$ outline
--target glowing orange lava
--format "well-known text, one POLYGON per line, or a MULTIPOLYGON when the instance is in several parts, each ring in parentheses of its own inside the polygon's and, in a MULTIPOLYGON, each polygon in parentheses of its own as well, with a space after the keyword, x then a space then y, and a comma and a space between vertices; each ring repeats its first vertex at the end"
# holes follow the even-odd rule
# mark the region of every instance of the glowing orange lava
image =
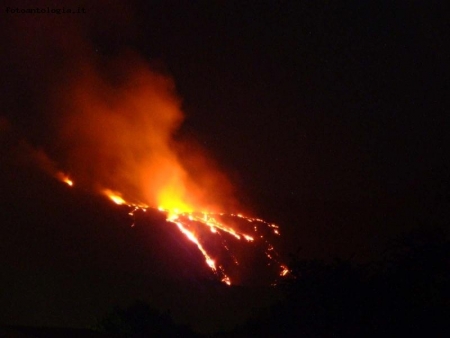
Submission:
POLYGON ((61 172, 58 172, 56 175, 57 179, 65 183, 71 187, 74 185, 73 181, 71 180, 69 176, 61 172))
MULTIPOLYGON (((277 274, 286 275, 288 271, 269 242, 269 236, 280 234, 278 227, 261 219, 249 217, 240 213, 232 214, 223 211, 238 210, 235 187, 203 147, 180 128, 184 119, 183 102, 177 95, 175 81, 167 74, 153 69, 144 58, 130 48, 106 56, 98 52, 97 47, 77 35, 71 44, 62 44, 58 50, 63 64, 70 66, 58 72, 58 90, 46 90, 47 109, 52 122, 49 126, 51 131, 46 142, 59 159, 62 168, 70 168, 70 175, 58 171, 58 166, 40 153, 36 155, 41 166, 47 173, 70 187, 78 186, 85 191, 101 194, 117 205, 123 207, 134 220, 139 211, 145 212, 156 207, 170 225, 174 225, 183 236, 198 249, 209 269, 224 283, 229 285, 241 276, 230 272, 234 266, 245 267, 253 263, 246 264, 235 252, 245 255, 247 248, 256 248, 270 266, 278 269, 277 274)), ((69 29, 74 32, 83 31, 78 29, 69 29)))
MULTIPOLYGON (((241 214, 231 214, 204 212, 197 212, 193 211, 185 204, 172 203, 172 205, 180 205, 172 209, 168 209, 162 206, 153 209, 165 214, 166 221, 172 224, 176 225, 177 229, 191 242, 195 245, 204 258, 206 264, 222 283, 229 285, 233 283, 222 265, 218 264, 216 260, 208 251, 200 238, 193 229, 199 230, 198 225, 208 229, 211 233, 219 236, 223 234, 229 235, 236 240, 251 243, 258 241, 265 244, 265 254, 270 263, 268 265, 275 264, 279 267, 279 276, 284 277, 290 273, 288 267, 280 262, 277 254, 274 248, 269 242, 265 241, 263 235, 253 236, 234 228, 221 219, 227 218, 230 219, 241 219, 253 224, 253 231, 257 233, 262 225, 273 233, 279 235, 278 225, 268 223, 261 219, 257 218, 248 217, 241 214)), ((130 208, 129 215, 134 217, 135 212, 139 210, 145 212, 150 208, 147 205, 130 203, 123 198, 121 193, 108 189, 103 189, 102 194, 106 196, 113 202, 118 205, 123 205, 130 208)), ((72 186, 74 182, 69 179, 67 175, 57 177, 62 181, 72 186)), ((239 266, 239 262, 233 255, 234 265, 239 266)), ((230 250, 224 241, 222 245, 228 251, 230 250)))
POLYGON ((122 205, 127 204, 125 200, 122 198, 120 193, 116 192, 113 191, 109 189, 104 189, 106 190, 103 190, 104 195, 105 195, 111 199, 114 203, 118 205, 122 205))

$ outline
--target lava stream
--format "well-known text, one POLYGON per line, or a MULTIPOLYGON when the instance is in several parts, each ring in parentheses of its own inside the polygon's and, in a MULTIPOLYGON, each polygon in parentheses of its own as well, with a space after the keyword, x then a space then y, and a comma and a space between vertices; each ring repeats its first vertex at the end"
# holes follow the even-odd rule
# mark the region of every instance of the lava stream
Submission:
MULTIPOLYGON (((268 265, 275 265, 278 270, 278 276, 284 277, 289 274, 289 268, 281 262, 278 254, 273 247, 265 237, 268 232, 279 236, 279 226, 267 222, 261 219, 249 217, 239 214, 212 213, 206 212, 182 212, 176 209, 170 210, 163 207, 156 208, 152 208, 144 204, 136 204, 127 202, 120 193, 109 189, 105 189, 101 192, 117 205, 124 205, 130 208, 128 213, 133 219, 132 228, 135 224, 134 217, 137 211, 147 212, 147 210, 152 209, 164 214, 167 222, 176 225, 177 229, 190 241, 195 244, 198 249, 203 256, 206 264, 217 277, 224 283, 228 285, 232 284, 231 278, 226 272, 226 267, 218 263, 218 259, 207 247, 205 240, 208 237, 204 231, 208 228, 210 235, 219 236, 220 250, 226 250, 234 265, 239 266, 239 261, 231 252, 228 241, 231 239, 235 241, 239 241, 243 240, 253 246, 256 242, 264 248, 264 254, 268 261, 268 265), (251 228, 258 236, 252 236, 248 232, 240 230, 236 223, 244 221, 252 224, 251 228)), ((73 180, 67 175, 58 173, 57 178, 71 187, 74 185, 73 180)))

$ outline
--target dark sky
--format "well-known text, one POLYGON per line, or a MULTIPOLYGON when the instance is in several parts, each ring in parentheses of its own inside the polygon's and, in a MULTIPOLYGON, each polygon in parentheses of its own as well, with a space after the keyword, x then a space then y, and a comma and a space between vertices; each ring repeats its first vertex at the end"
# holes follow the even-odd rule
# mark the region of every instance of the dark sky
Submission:
POLYGON ((146 36, 134 42, 145 56, 161 61, 174 77, 188 117, 181 131, 195 134, 229 171, 252 205, 265 217, 283 224, 306 251, 312 250, 326 256, 329 247, 347 247, 363 238, 358 250, 393 227, 395 232, 403 224, 432 213, 424 204, 436 205, 448 200, 449 189, 448 136, 449 119, 445 112, 446 78, 442 68, 449 56, 444 46, 448 37, 442 5, 391 4, 382 2, 314 3, 242 3, 177 7, 171 5, 143 6, 140 13, 143 20, 138 30, 146 36), (373 212, 385 215, 380 221, 373 221, 373 212), (422 216, 410 216, 414 209, 422 216))
POLYGON ((183 130, 196 133, 218 159, 236 172, 242 186, 265 207, 277 200, 299 202, 304 199, 351 201, 389 196, 403 197, 412 194, 429 194, 426 198, 434 198, 429 185, 440 186, 440 176, 447 171, 444 163, 447 133, 443 102, 445 95, 444 76, 441 67, 447 58, 444 45, 448 36, 440 10, 436 6, 390 5, 369 2, 362 4, 252 4, 244 5, 233 3, 204 6, 188 6, 175 10, 173 6, 145 6, 140 13, 144 21, 138 29, 146 36, 135 42, 144 55, 161 60, 175 79, 188 117, 183 130))
MULTIPOLYGON (((88 219, 97 215, 97 205, 78 205, 66 212, 66 206, 80 203, 81 197, 71 195, 35 172, 13 166, 8 146, 17 135, 38 148, 48 146, 47 127, 50 123, 45 112, 45 92, 51 87, 57 90, 54 76, 69 58, 59 50, 70 51, 72 27, 81 27, 82 40, 73 40, 74 46, 85 40, 107 59, 126 49, 134 50, 154 67, 168 74, 174 79, 187 118, 176 137, 194 138, 205 147, 230 176, 241 193, 241 200, 263 218, 279 223, 285 238, 281 250, 286 255, 301 246, 306 257, 330 258, 336 255, 374 255, 391 235, 423 222, 443 222, 439 214, 449 206, 449 121, 446 103, 449 79, 442 66, 450 61, 447 49, 449 34, 443 2, 414 4, 407 2, 356 1, 339 4, 332 2, 225 2, 185 3, 138 1, 132 5, 104 2, 94 7, 80 0, 75 6, 84 5, 87 13, 67 19, 67 29, 61 16, 51 30, 53 17, 49 14, 8 14, 2 7, 0 74, 1 114, 14 129, 15 136, 7 135, 2 126, 2 189, 3 249, 2 256, 10 276, 1 285, 15 285, 15 293, 1 299, 11 305, 21 298, 10 321, 51 324, 58 323, 57 317, 36 316, 27 321, 19 309, 28 298, 24 297, 20 281, 37 279, 36 294, 51 279, 63 294, 70 283, 59 279, 67 269, 60 261, 48 258, 55 254, 51 249, 62 235, 73 251, 59 248, 64 259, 80 263, 68 274, 111 280, 112 269, 95 274, 76 245, 86 243, 83 250, 91 250, 98 243, 85 233, 88 219), (28 259, 27 247, 38 256, 29 263, 15 261, 12 256, 28 259), (51 221, 43 221, 56 199, 59 207, 51 221), (41 194, 45 195, 37 206, 32 203, 41 194), (73 218, 66 215, 82 213, 87 214, 73 218), (26 233, 28 237, 21 242, 20 237, 26 233)), ((121 267, 117 267, 117 284, 111 282, 108 291, 117 287, 120 291, 149 279, 138 274, 143 269, 155 269, 165 275, 165 264, 149 263, 151 267, 136 266, 129 268, 143 280, 137 282, 121 267), (127 275, 126 282, 120 283, 120 274, 127 275)), ((131 247, 137 243, 143 247, 130 253, 124 262, 134 261, 133 255, 160 262, 160 258, 145 254, 145 241, 129 239, 131 247)), ((98 211, 99 224, 114 223, 115 232, 128 220, 115 214, 112 221, 103 217, 108 211, 98 211)), ((103 251, 122 252, 105 244, 101 228, 95 227, 103 251)), ((83 292, 74 287, 67 303, 74 302, 78 294, 91 294, 87 283, 83 292)), ((55 295, 48 308, 61 310, 67 306, 55 295)), ((167 307, 170 291, 156 290, 154 294, 166 294, 157 306, 167 307)), ((123 234, 105 235, 112 244, 123 234)), ((109 265, 106 253, 95 262, 109 265)), ((97 296, 111 307, 115 299, 105 302, 107 294, 97 296)), ((86 322, 81 319, 61 323, 67 325, 86 322)), ((137 290, 121 298, 126 299, 140 294, 137 290)), ((186 290, 184 304, 192 301, 186 290)), ((258 297, 255 292, 250 308, 258 297)), ((229 301, 228 310, 236 305, 229 301)))

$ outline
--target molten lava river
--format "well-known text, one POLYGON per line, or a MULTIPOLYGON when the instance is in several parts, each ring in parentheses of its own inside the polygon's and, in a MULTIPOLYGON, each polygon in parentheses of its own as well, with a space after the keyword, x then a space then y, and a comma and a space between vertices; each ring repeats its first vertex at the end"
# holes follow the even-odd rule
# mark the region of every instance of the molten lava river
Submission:
MULTIPOLYGON (((249 264, 256 264, 265 267, 265 275, 271 277, 271 285, 275 285, 282 278, 289 274, 289 268, 282 263, 279 255, 271 243, 270 238, 280 236, 279 227, 275 224, 269 223, 261 219, 238 214, 232 214, 179 210, 175 207, 171 209, 160 206, 156 208, 150 207, 144 204, 138 204, 127 202, 120 193, 109 189, 105 189, 101 192, 114 203, 125 207, 132 220, 131 227, 136 225, 135 215, 140 212, 145 213, 149 210, 163 214, 167 223, 176 229, 189 241, 194 245, 203 256, 206 265, 218 280, 228 285, 235 283, 231 275, 239 276, 240 269, 253 269, 249 264), (242 250, 241 246, 250 246, 249 250, 242 250), (252 255, 249 263, 246 255, 252 255), (258 262, 254 263, 256 258, 258 262)), ((55 176, 70 187, 74 187, 74 181, 66 174, 59 173, 55 176)))

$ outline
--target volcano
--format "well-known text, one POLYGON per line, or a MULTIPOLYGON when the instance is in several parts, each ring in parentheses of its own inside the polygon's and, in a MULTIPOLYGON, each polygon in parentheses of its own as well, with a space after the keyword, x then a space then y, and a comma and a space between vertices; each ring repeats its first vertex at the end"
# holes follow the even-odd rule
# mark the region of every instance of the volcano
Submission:
MULTIPOLYGON (((1 317, 2 322, 23 325, 40 325, 78 327, 88 327, 98 317, 113 307, 137 299, 145 299, 161 309, 170 309, 174 317, 181 321, 197 323, 199 331, 227 324, 231 326, 247 315, 251 309, 272 302, 278 291, 270 285, 280 278, 278 268, 266 255, 267 247, 265 241, 244 242, 231 235, 217 234, 208 229, 199 237, 219 265, 223 266, 233 283, 229 286, 221 282, 223 276, 210 268, 196 245, 180 232, 175 221, 168 221, 168 214, 157 209, 136 210, 130 216, 131 207, 114 203, 104 196, 70 186, 49 176, 36 168, 12 164, 5 160, 3 167, 1 203, 2 217, 1 237, 2 241, 2 290, 11 290, 1 297, 10 310, 1 317), (187 311, 193 301, 201 302, 198 312, 187 311), (222 246, 225 240, 228 248, 222 246), (249 304, 239 304, 243 300, 249 304)), ((238 216, 221 216, 233 220, 229 223, 242 230, 251 231, 254 224, 238 216)), ((192 230, 205 227, 197 221, 187 219, 180 214, 180 220, 192 230)), ((260 227, 263 235, 276 240, 272 227, 260 227)))

